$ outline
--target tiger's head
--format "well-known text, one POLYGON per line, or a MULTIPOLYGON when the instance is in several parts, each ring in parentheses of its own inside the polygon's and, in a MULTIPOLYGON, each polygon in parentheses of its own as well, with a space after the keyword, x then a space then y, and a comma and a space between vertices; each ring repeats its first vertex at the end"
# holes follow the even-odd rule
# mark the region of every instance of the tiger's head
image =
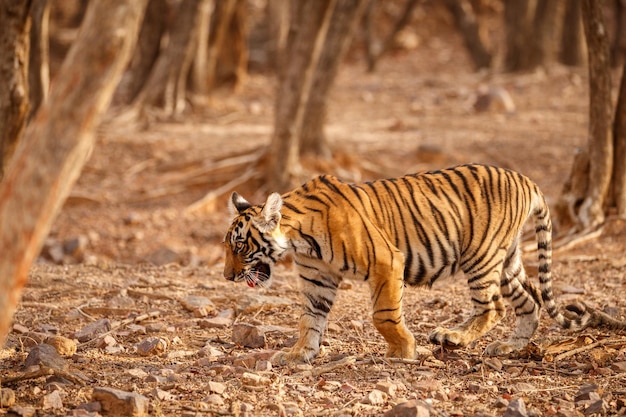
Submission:
POLYGON ((224 277, 228 280, 237 282, 245 280, 249 287, 254 287, 258 285, 268 287, 271 282, 273 264, 285 255, 288 247, 286 238, 282 233, 280 229, 281 210, 283 201, 279 193, 271 194, 264 205, 253 205, 235 192, 231 196, 229 207, 234 218, 224 240, 225 256, 224 277))

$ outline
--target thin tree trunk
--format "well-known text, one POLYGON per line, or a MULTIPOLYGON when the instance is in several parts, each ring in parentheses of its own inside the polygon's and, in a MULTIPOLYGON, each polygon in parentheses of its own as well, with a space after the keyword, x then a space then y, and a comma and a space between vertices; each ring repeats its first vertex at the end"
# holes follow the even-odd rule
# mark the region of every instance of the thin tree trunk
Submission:
POLYGON ((324 132, 324 127, 326 119, 327 103, 328 94, 338 72, 339 66, 349 46, 355 28, 365 4, 365 0, 339 0, 333 14, 326 40, 315 73, 312 90, 308 101, 306 105, 300 139, 300 155, 307 155, 319 158, 331 158, 331 153, 324 132))
POLYGON ((30 15, 31 1, 0 0, 0 119, 0 182, 20 139, 23 135, 27 120, 29 108, 28 69, 29 57, 29 35, 31 23, 30 15))
POLYGON ((579 218, 584 228, 596 226, 604 221, 604 205, 611 178, 613 158, 612 123, 612 113, 610 71, 610 58, 608 32, 602 15, 604 2, 600 0, 582 0, 583 24, 588 47, 590 95, 589 136, 589 154, 590 158, 589 177, 589 187, 586 198, 581 207, 579 214, 579 218))
POLYGON ((573 66, 583 66, 586 46, 582 24, 581 9, 581 4, 580 0, 566 0, 561 40, 560 55, 560 62, 566 65, 573 66))
POLYGON ((551 64, 556 60, 559 44, 559 36, 562 32, 563 13, 564 11, 562 0, 537 0, 533 24, 534 29, 533 33, 528 65, 531 69, 539 66, 551 64))
POLYGON ((299 143, 305 107, 310 95, 315 73, 327 34, 336 0, 305 0, 293 3, 294 12, 290 29, 290 37, 287 55, 288 64, 280 82, 276 105, 274 131, 268 151, 269 164, 268 169, 268 185, 274 191, 286 191, 291 185, 291 179, 300 171, 299 156, 299 143))
POLYGON ((616 108, 613 131, 614 151, 612 181, 612 205, 616 206, 618 216, 626 216, 626 63, 622 71, 618 100, 616 108))
POLYGON ((289 30, 289 0, 268 0, 266 8, 267 18, 268 23, 269 41, 268 54, 271 67, 278 73, 285 63, 285 52, 289 30))
POLYGON ((505 32, 506 42, 506 51, 504 61, 505 71, 520 71, 528 68, 529 56, 529 50, 528 46, 532 40, 529 38, 530 28, 531 5, 529 0, 504 0, 504 7, 505 32))
POLYGON ((161 47, 161 41, 166 29, 166 21, 167 7, 166 0, 149 0, 139 35, 136 48, 128 68, 124 74, 116 90, 113 100, 113 104, 121 104, 128 105, 135 99, 142 89, 150 74, 150 72, 158 58, 161 47))
POLYGON ((79 38, 73 44, 53 86, 48 100, 34 118, 8 168, 4 180, 0 185, 0 292, 0 344, 4 343, 12 318, 31 265, 51 227, 53 221, 76 180, 93 146, 93 132, 109 103, 114 90, 129 59, 136 40, 141 18, 146 6, 146 0, 99 0, 90 4, 79 38))
POLYGON ((476 69, 489 68, 492 60, 492 55, 487 48, 481 32, 479 21, 469 0, 447 0, 446 3, 448 8, 451 12, 455 20, 456 25, 463 37, 466 48, 473 62, 476 69))
POLYGON ((626 53, 626 0, 614 0, 615 8, 615 17, 616 21, 614 41, 611 50, 611 65, 614 67, 620 67, 624 64, 624 60, 626 53))
POLYGON ((211 18, 215 5, 213 0, 202 0, 199 9, 198 36, 198 41, 196 45, 196 54, 193 62, 191 78, 192 79, 191 88, 192 92, 201 96, 207 96, 210 88, 209 80, 207 72, 209 64, 208 59, 209 38, 211 29, 211 18))
POLYGON ((141 91, 131 105, 141 111, 146 107, 161 108, 166 116, 170 116, 179 113, 184 106, 185 90, 180 88, 185 85, 192 55, 195 50, 195 42, 197 35, 198 12, 199 0, 182 0, 178 8, 178 12, 170 32, 170 38, 167 48, 161 52, 148 78, 141 91))
POLYGON ((33 0, 33 4, 31 12, 30 50, 29 67, 29 96, 30 106, 29 119, 33 119, 32 118, 40 106, 46 99, 48 95, 49 83, 49 15, 50 8, 47 0, 33 0))

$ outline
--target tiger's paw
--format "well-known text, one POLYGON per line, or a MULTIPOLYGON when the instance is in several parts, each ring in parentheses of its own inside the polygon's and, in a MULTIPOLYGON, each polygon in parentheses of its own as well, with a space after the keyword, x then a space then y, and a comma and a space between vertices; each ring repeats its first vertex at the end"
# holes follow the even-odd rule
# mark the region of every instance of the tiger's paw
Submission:
POLYGON ((313 351, 309 351, 302 348, 298 349, 294 348, 287 349, 276 353, 270 358, 270 362, 274 365, 282 366, 286 365, 302 363, 308 361, 316 356, 317 352, 313 351), (308 354, 304 352, 308 352, 308 354))
POLYGON ((414 338, 401 345, 399 344, 393 345, 389 345, 386 352, 385 357, 391 358, 412 359, 416 359, 416 346, 414 338))
POLYGON ((429 341, 433 344, 452 350, 464 347, 468 344, 467 340, 468 338, 466 333, 455 330, 452 330, 440 327, 438 327, 430 333, 429 337, 429 341))
POLYGON ((512 340, 504 341, 495 341, 491 343, 485 348, 484 355, 487 356, 505 356, 523 349, 528 345, 529 340, 524 338, 517 339, 513 338, 512 340))

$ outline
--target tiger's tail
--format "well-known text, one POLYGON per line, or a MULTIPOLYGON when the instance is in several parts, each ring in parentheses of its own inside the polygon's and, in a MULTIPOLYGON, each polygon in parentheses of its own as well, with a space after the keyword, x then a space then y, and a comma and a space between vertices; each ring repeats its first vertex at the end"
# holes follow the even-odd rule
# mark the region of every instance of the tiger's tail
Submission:
POLYGON ((567 305, 564 312, 560 311, 556 304, 552 287, 551 267, 552 263, 552 224, 548 206, 542 193, 535 187, 535 200, 533 210, 534 223, 537 243, 539 268, 538 273, 542 302, 551 318, 565 329, 574 330, 582 330, 588 327, 596 328, 601 327, 613 330, 626 330, 626 322, 618 320, 601 311, 588 306, 582 302, 577 302, 567 305))

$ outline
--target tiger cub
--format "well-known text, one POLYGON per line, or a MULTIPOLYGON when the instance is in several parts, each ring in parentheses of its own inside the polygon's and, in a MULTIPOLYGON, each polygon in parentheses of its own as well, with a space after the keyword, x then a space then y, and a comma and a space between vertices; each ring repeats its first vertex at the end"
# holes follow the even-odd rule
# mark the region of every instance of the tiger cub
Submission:
MULTIPOLYGON (((225 278, 232 281, 245 281, 250 286, 269 285, 274 263, 290 253, 298 268, 303 295, 303 308, 299 328, 299 339, 293 348, 277 354, 273 361, 280 363, 310 360, 317 355, 339 284, 345 278, 363 279, 369 284, 373 309, 373 323, 388 343, 386 357, 415 358, 416 339, 406 326, 402 311, 403 292, 406 285, 432 285, 436 280, 464 271, 474 309, 465 322, 452 329, 438 327, 429 336, 430 342, 450 348, 466 346, 493 328, 505 315, 505 299, 516 313, 516 326, 508 341, 495 341, 487 346, 485 355, 503 355, 525 348, 538 326, 540 307, 544 305, 548 314, 565 329, 581 329, 589 325, 606 324, 605 317, 581 304, 570 306, 566 317, 558 309, 554 300, 551 277, 551 220, 547 204, 537 185, 521 174, 497 167, 481 165, 463 165, 452 168, 357 184, 347 184, 332 176, 320 176, 283 195, 271 194, 263 205, 252 205, 236 193, 232 194, 231 203, 234 219, 225 237, 225 278), (523 225, 529 218, 533 218, 538 248, 539 288, 528 280, 522 264, 519 243, 523 225)), ((615 327, 626 327, 622 322, 611 324, 615 327)))

